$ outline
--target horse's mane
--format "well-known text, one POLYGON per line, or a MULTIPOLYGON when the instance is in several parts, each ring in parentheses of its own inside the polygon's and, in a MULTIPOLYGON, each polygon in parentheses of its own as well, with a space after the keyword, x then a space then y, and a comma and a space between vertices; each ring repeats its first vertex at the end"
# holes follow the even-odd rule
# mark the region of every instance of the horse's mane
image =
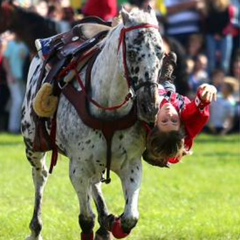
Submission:
POLYGON ((35 43, 35 39, 49 37, 54 35, 57 34, 56 25, 56 24, 53 20, 46 18, 43 17, 37 13, 32 11, 33 10, 25 9, 24 8, 14 5, 10 5, 6 4, 5 7, 7 11, 7 8, 11 8, 11 13, 12 11, 11 18, 12 18, 10 28, 9 30, 18 34, 22 39, 29 47, 34 53, 36 51, 34 41, 35 43))

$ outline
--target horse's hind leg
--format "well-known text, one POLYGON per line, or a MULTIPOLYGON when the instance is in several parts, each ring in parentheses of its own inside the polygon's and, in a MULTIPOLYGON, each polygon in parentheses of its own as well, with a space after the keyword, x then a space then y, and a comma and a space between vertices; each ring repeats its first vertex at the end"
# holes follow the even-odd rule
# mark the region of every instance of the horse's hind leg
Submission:
POLYGON ((108 209, 105 201, 103 196, 101 187, 102 183, 97 183, 92 186, 92 192, 94 201, 97 209, 98 215, 98 220, 100 227, 97 231, 96 233, 95 240, 110 240, 112 239, 111 234, 105 227, 104 225, 105 225, 104 223, 109 215, 108 209))
POLYGON ((26 150, 26 154, 28 159, 32 166, 32 175, 35 188, 35 199, 33 216, 29 226, 31 231, 31 235, 26 239, 29 240, 42 240, 41 234, 42 226, 41 211, 42 213, 42 204, 44 188, 46 184, 48 175, 47 166, 46 168, 45 159, 46 155, 45 153, 35 152, 32 151, 27 148, 26 150))

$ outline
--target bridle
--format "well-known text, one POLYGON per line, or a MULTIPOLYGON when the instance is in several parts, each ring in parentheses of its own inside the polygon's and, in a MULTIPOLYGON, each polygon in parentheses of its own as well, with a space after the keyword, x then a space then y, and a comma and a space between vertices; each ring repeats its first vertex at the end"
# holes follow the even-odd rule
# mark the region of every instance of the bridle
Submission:
MULTIPOLYGON (((122 44, 123 46, 123 52, 122 50, 123 56, 123 62, 124 68, 125 78, 127 81, 127 83, 129 91, 127 95, 125 96, 124 100, 121 104, 109 107, 105 107, 96 102, 95 100, 89 97, 88 92, 81 79, 76 68, 75 71, 76 77, 80 86, 88 99, 89 102, 101 109, 110 111, 114 111, 124 106, 131 100, 136 96, 136 92, 141 88, 145 86, 149 87, 153 85, 159 86, 158 85, 158 83, 152 82, 143 82, 137 85, 133 84, 129 75, 129 70, 127 65, 126 50, 126 35, 127 33, 138 29, 145 28, 153 28, 158 29, 160 28, 156 25, 150 24, 143 24, 139 25, 127 28, 122 28, 121 30, 119 42, 118 47, 118 53, 122 44)), ((87 76, 86 83, 88 83, 88 86, 91 81, 91 74, 88 73, 87 76)), ((94 61, 93 60, 91 65, 92 66, 94 61)), ((90 71, 91 73, 91 68, 90 71)))
POLYGON ((160 28, 156 25, 150 24, 143 24, 139 25, 127 28, 122 28, 121 30, 119 43, 118 48, 118 52, 119 52, 121 44, 123 45, 123 52, 122 50, 123 56, 123 63, 124 67, 125 77, 127 81, 129 89, 131 89, 132 88, 134 93, 135 93, 141 88, 145 86, 158 85, 157 83, 153 82, 143 82, 137 85, 133 84, 129 75, 129 70, 127 64, 127 60, 126 53, 127 55, 126 44, 126 34, 131 31, 143 28, 153 28, 158 29, 160 28))

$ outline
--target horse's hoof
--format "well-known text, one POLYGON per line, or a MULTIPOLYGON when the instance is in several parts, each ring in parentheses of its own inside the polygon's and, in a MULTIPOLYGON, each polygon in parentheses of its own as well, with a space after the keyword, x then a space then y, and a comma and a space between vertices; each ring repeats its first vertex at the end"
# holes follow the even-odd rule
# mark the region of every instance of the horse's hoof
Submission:
POLYGON ((101 229, 98 229, 96 233, 95 238, 94 240, 111 240, 113 239, 110 232, 103 228, 99 228, 101 229))
POLYGON ((122 226, 121 221, 121 219, 116 219, 114 223, 113 224, 111 231, 114 237, 118 239, 121 239, 126 237, 130 234, 129 233, 125 233, 122 226))
POLYGON ((94 236, 93 232, 88 234, 82 233, 81 234, 81 240, 94 240, 94 236))
POLYGON ((27 240, 42 240, 44 239, 40 236, 36 237, 30 236, 25 239, 27 240))

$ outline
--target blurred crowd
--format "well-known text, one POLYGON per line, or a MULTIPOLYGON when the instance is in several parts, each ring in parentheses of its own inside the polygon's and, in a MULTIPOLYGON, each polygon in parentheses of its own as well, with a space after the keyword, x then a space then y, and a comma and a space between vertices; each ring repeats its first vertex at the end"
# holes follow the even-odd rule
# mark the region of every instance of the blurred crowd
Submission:
MULTIPOLYGON (((117 0, 48 0, 19 0, 15 3, 36 12, 42 16, 54 20, 58 25, 58 32, 65 32, 71 29, 75 22, 84 17, 94 15, 99 17, 106 21, 111 21, 117 17, 122 6, 129 10, 136 7, 143 8, 150 4, 154 9, 159 22, 160 31, 164 40, 166 51, 175 51, 178 57, 175 82, 178 92, 192 98, 196 94, 198 86, 204 83, 211 83, 215 85, 218 90, 218 100, 211 105, 211 119, 205 130, 206 133, 223 135, 233 133, 239 133, 240 104, 239 95, 240 71, 240 0, 117 0)), ((5 32, 0 37, 0 131, 8 132, 14 134, 20 134, 21 105, 24 97, 27 74, 31 58, 31 53, 29 49, 19 36, 11 32, 5 32)))

